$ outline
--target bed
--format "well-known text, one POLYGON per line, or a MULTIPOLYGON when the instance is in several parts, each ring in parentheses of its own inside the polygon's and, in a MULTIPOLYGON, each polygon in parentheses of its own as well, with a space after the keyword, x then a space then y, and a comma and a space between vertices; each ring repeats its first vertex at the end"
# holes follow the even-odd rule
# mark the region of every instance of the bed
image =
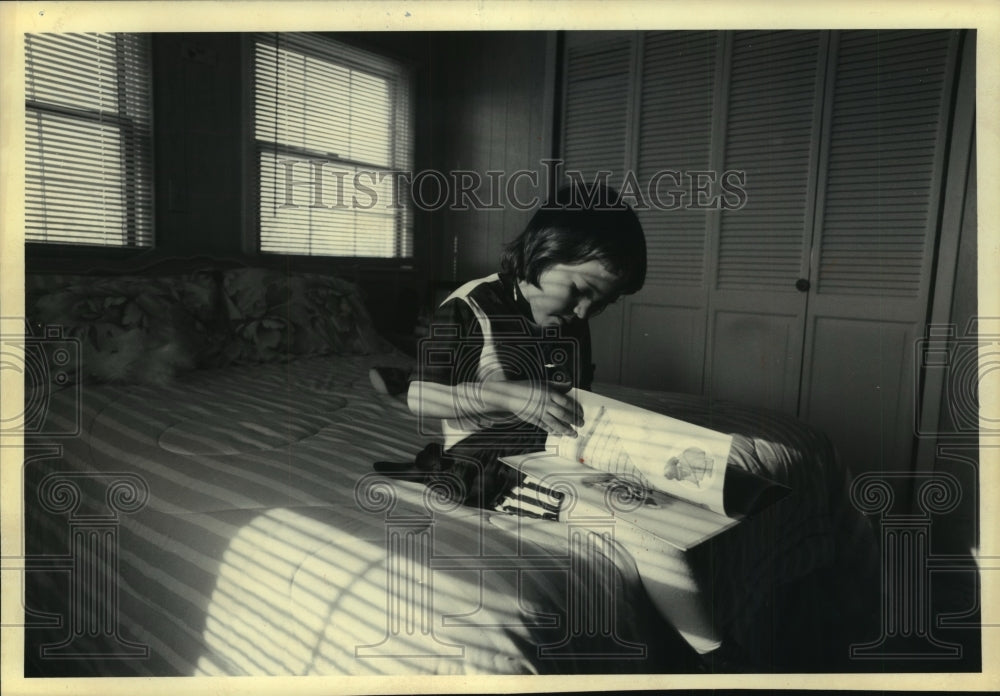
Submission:
POLYGON ((664 555, 664 571, 655 581, 669 583, 676 611, 657 611, 627 542, 615 535, 613 524, 595 523, 587 528, 472 509, 451 502, 447 489, 374 473, 373 462, 408 460, 427 440, 403 400, 373 390, 368 375, 373 365, 407 367, 409 358, 379 341, 355 287, 338 279, 238 268, 156 279, 47 278, 28 282, 34 341, 43 345, 47 379, 27 391, 24 468, 26 575, 25 674, 33 676, 203 675, 648 673, 830 669, 862 635, 858 623, 878 593, 871 528, 848 498, 849 475, 825 436, 791 418, 692 396, 597 384, 594 391, 735 435, 729 464, 786 483, 793 494, 691 552, 664 555), (701 656, 689 640, 706 615, 723 648, 701 656), (113 357, 95 355, 94 325, 121 325, 127 315, 132 339, 106 328, 104 346, 115 344, 113 357), (51 346, 59 344, 70 357, 61 363, 51 346), (126 359, 129 346, 138 346, 135 363, 126 359), (119 374, 94 374, 112 364, 119 374))

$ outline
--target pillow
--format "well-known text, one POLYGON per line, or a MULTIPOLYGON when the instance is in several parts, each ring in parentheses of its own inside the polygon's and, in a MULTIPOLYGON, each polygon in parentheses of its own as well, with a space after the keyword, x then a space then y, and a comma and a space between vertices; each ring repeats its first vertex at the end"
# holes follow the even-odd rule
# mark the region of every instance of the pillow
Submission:
POLYGON ((225 360, 233 362, 270 362, 287 360, 290 356, 327 354, 360 355, 390 351, 392 347, 377 334, 354 284, 335 277, 316 274, 294 273, 258 268, 244 268, 226 271, 223 278, 222 291, 230 326, 231 340, 225 351, 225 360))
POLYGON ((27 305, 29 320, 35 328, 61 326, 64 336, 79 342, 79 365, 69 366, 69 372, 85 382, 143 383, 161 384, 171 381, 179 372, 194 368, 205 354, 221 347, 221 334, 213 330, 215 298, 214 282, 207 271, 180 276, 155 278, 131 276, 112 277, 64 276, 34 282, 29 286, 27 305))
POLYGON ((219 364, 229 338, 227 315, 222 311, 219 275, 217 271, 200 270, 183 274, 163 277, 160 281, 168 291, 180 310, 173 315, 174 320, 179 322, 181 331, 191 339, 191 345, 195 351, 194 358, 197 367, 211 367, 219 364))

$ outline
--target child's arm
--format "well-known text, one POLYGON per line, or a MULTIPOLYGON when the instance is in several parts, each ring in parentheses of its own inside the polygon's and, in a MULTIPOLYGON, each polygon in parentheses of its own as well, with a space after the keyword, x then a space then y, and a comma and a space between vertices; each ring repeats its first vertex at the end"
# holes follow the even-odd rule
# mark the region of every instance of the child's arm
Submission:
POLYGON ((577 403, 558 386, 550 383, 543 385, 521 381, 492 380, 485 382, 465 382, 453 385, 427 381, 412 381, 407 396, 408 407, 414 414, 432 418, 458 418, 488 421, 491 414, 514 414, 520 419, 533 424, 550 433, 576 437, 574 426, 582 425, 582 411, 577 403))

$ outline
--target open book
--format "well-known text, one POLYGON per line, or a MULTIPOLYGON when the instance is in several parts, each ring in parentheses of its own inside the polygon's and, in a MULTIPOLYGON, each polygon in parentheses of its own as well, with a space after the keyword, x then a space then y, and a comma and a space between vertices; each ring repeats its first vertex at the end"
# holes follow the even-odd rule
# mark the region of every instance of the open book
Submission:
POLYGON ((568 393, 582 406, 584 419, 576 438, 550 435, 544 452, 502 457, 502 462, 527 474, 532 484, 515 490, 514 495, 523 498, 534 497, 563 521, 614 517, 625 526, 657 537, 682 550, 690 549, 786 494, 788 488, 737 468, 726 468, 733 437, 576 388, 568 393))

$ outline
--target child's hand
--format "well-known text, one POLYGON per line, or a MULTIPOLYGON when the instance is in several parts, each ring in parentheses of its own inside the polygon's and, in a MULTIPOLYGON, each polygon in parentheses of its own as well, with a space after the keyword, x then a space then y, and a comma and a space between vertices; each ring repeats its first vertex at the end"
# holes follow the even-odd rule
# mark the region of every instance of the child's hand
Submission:
POLYGON ((492 381, 483 385, 484 389, 493 390, 503 405, 503 410, 510 412, 520 419, 533 424, 552 434, 566 435, 573 438, 578 437, 575 428, 583 424, 582 409, 576 401, 566 393, 566 387, 557 383, 551 382, 541 384, 524 381, 492 381))

